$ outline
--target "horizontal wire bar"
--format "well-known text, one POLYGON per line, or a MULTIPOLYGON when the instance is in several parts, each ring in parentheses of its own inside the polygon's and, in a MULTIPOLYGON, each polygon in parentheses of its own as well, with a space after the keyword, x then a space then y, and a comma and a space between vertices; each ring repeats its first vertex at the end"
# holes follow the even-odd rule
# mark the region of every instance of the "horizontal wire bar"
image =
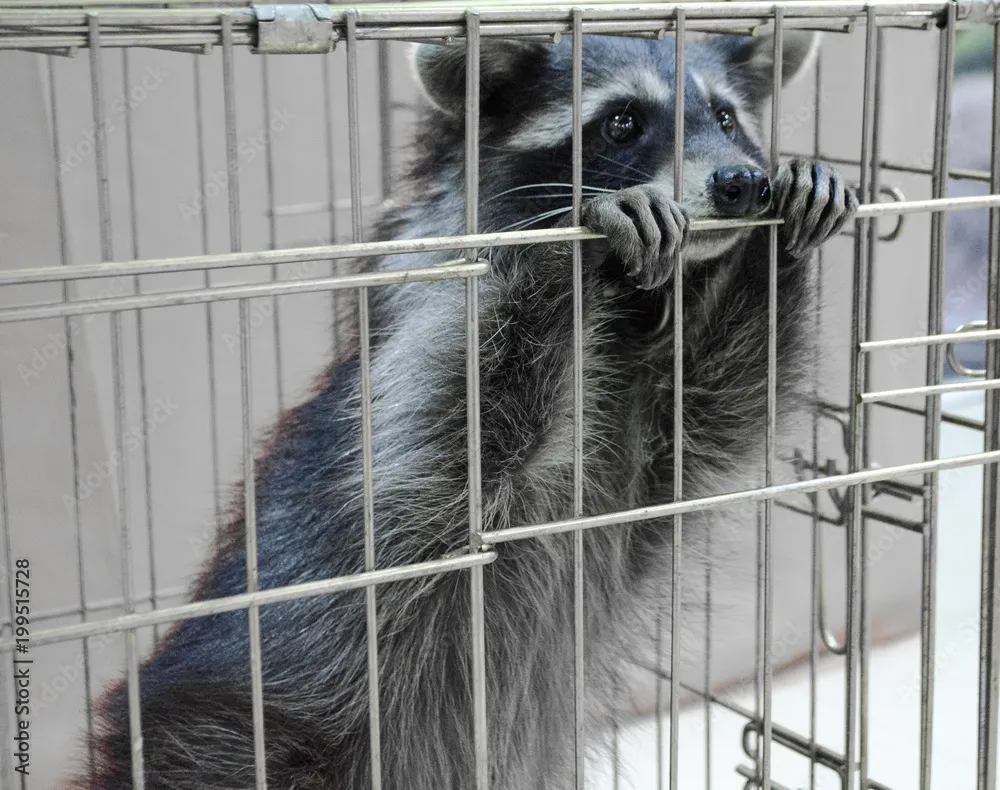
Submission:
POLYGON ((935 385, 931 385, 891 390, 876 391, 863 393, 861 397, 861 403, 872 403, 907 396, 929 396, 961 392, 990 390, 1000 388, 1000 379, 992 379, 935 385))
MULTIPOLYGON (((487 18, 493 18, 495 9, 517 10, 520 14, 527 10, 550 11, 583 7, 589 15, 597 9, 610 10, 624 8, 652 8, 650 1, 629 3, 618 0, 589 0, 583 4, 568 3, 563 0, 535 0, 531 3, 502 0, 480 0, 471 4, 465 0, 436 0, 432 2, 418 2, 410 0, 407 5, 416 9, 450 10, 457 13, 472 8, 487 18)), ((151 0, 0 0, 0 9, 13 9, 30 8, 39 10, 90 9, 129 7, 162 9, 170 3, 158 3, 151 0)), ((206 12, 249 10, 250 0, 178 0, 177 5, 183 7, 169 10, 184 12, 193 10, 206 12)), ((337 20, 341 19, 346 9, 355 8, 359 10, 358 18, 369 22, 371 14, 394 10, 398 4, 383 1, 355 0, 353 2, 329 5, 337 20)), ((912 5, 920 11, 941 6, 941 2, 917 2, 912 5)), ((689 8, 703 3, 661 4, 670 9, 669 16, 673 16, 675 7, 689 8)), ((874 5, 899 7, 900 3, 875 0, 874 5)), ((804 5, 829 7, 839 5, 835 2, 810 3, 804 5)), ((759 2, 742 2, 740 7, 766 5, 759 2)), ((843 7, 858 8, 859 2, 840 3, 843 7)), ((562 16, 572 13, 568 10, 562 10, 562 16)), ((779 2, 771 5, 781 6, 786 4, 779 2)))
POLYGON ((862 342, 860 347, 862 352, 867 352, 890 349, 928 345, 939 345, 951 343, 960 343, 1000 339, 1000 330, 980 330, 964 332, 954 332, 934 335, 918 336, 862 342))
MULTIPOLYGON (((351 574, 319 581, 303 583, 185 604, 173 607, 40 631, 31 634, 32 646, 39 646, 160 624, 185 620, 276 603, 354 590, 376 585, 418 578, 485 565, 493 562, 496 558, 495 552, 485 550, 480 552, 407 565, 351 574)), ((16 642, 9 638, 0 641, 0 653, 11 652, 16 642)))
MULTIPOLYGON (((666 33, 675 31, 674 22, 658 17, 648 19, 593 21, 584 22, 582 26, 584 34, 664 37, 666 33)), ((460 39, 464 34, 464 26, 453 24, 415 26, 407 24, 374 28, 363 38, 379 40, 397 40, 460 39)), ((544 39, 554 36, 572 35, 572 24, 563 22, 511 23, 494 23, 484 27, 484 34, 490 37, 514 38, 537 37, 544 39)), ((768 25, 770 15, 736 20, 724 19, 708 19, 686 25, 687 32, 735 33, 740 34, 758 33, 768 25)), ((847 32, 854 20, 847 16, 816 19, 799 19, 787 24, 788 28, 847 32)), ((922 27, 932 24, 931 18, 922 17, 907 19, 893 17, 878 20, 877 26, 922 27)))
MULTIPOLYGON (((58 36, 85 35, 86 26, 75 19, 59 20, 40 18, 37 12, 11 12, 0 9, 0 34, 5 39, 20 41, 24 38, 34 36, 54 37, 58 36)), ((166 22, 143 22, 140 16, 134 15, 132 19, 122 18, 118 20, 119 31, 111 34, 119 38, 129 34, 161 34, 173 37, 185 33, 213 34, 218 21, 172 19, 166 22)), ((464 26, 455 24, 416 25, 401 24, 372 28, 365 37, 371 40, 395 39, 400 40, 464 37, 464 26)), ((584 23, 586 33, 618 33, 627 35, 634 32, 666 32, 675 29, 672 20, 656 17, 641 19, 593 21, 584 23)), ((493 37, 518 36, 535 36, 548 37, 555 33, 570 32, 571 25, 561 22, 493 23, 488 30, 493 37)), ((741 31, 765 28, 771 17, 763 15, 738 20, 710 19, 695 23, 701 30, 724 32, 728 29, 741 31)), ((792 27, 831 30, 846 30, 854 23, 852 16, 792 20, 792 27)), ((880 23, 922 27, 934 23, 930 17, 918 16, 911 19, 888 18, 880 23)), ((252 18, 243 21, 243 28, 239 35, 244 38, 256 39, 252 26, 256 22, 252 18)), ((100 18, 117 16, 116 12, 105 12, 100 18)))
MULTIPOLYGON (((983 431, 985 427, 983 421, 970 419, 953 413, 942 412, 942 421, 953 425, 972 430, 983 431)), ((923 418, 927 417, 925 409, 889 401, 875 403, 879 408, 888 409, 901 412, 923 418)), ((818 400, 814 405, 826 413, 833 419, 838 419, 847 413, 845 407, 825 400, 818 400)))
MULTIPOLYGON (((0 285, 73 280, 231 268, 288 264, 315 261, 363 258, 492 247, 564 242, 580 239, 594 239, 602 237, 583 228, 576 227, 547 230, 533 230, 373 242, 337 244, 235 253, 225 253, 132 261, 0 271, 0 285)), ((342 287, 351 288, 374 283, 352 281, 342 287)), ((464 257, 460 263, 468 264, 464 257)))
POLYGON ((905 201, 897 201, 885 203, 871 203, 860 207, 856 216, 860 218, 904 214, 1000 207, 1000 195, 988 195, 984 196, 975 196, 905 201))
POLYGON ((279 281, 143 294, 12 308, 0 310, 0 323, 47 319, 55 317, 194 304, 266 296, 287 295, 354 288, 460 279, 488 274, 490 269, 489 262, 466 263, 463 258, 461 263, 445 264, 435 267, 349 274, 308 280, 279 281))
MULTIPOLYGON (((161 10, 170 10, 183 11, 188 9, 164 9, 170 3, 157 3, 150 0, 0 0, 0 10, 11 9, 35 9, 39 12, 47 12, 51 9, 58 11, 66 9, 77 9, 81 8, 94 9, 126 7, 135 7, 141 11, 140 7, 151 7, 161 10)), ((213 12, 220 8, 230 11, 249 10, 250 0, 183 0, 183 6, 203 7, 213 12)))
POLYGON ((164 8, 160 7, 128 8, 129 2, 110 2, 107 9, 94 12, 79 10, 89 5, 86 1, 66 3, 67 8, 43 8, 26 0, 22 2, 0 2, 0 26, 8 25, 57 26, 85 26, 88 14, 98 13, 102 26, 116 27, 155 26, 212 25, 218 23, 220 14, 224 13, 233 17, 234 25, 249 25, 256 22, 254 11, 245 4, 238 8, 164 8))
MULTIPOLYGON (((454 9, 465 10, 471 8, 489 17, 492 10, 499 9, 568 9, 579 6, 585 8, 590 13, 599 8, 609 9, 622 8, 651 7, 650 1, 629 3, 618 0, 590 0, 583 4, 568 3, 563 0, 536 0, 530 4, 505 0, 481 0, 471 3, 461 0, 437 0, 433 3, 409 1, 408 5, 415 8, 454 9)), ((15 8, 50 9, 57 10, 86 8, 91 9, 130 7, 138 9, 147 8, 163 9, 171 3, 158 3, 151 0, 0 0, 0 9, 15 8)), ((252 3, 248 0, 178 0, 176 11, 199 10, 213 12, 219 10, 231 11, 247 10, 252 3)), ((356 8, 364 14, 389 10, 399 6, 382 0, 355 0, 349 3, 333 4, 328 6, 340 19, 340 13, 349 8, 356 8)), ((693 4, 662 4, 672 9, 678 6, 688 7, 693 4)), ((916 7, 925 9, 934 5, 926 3, 916 3, 916 7)), ((875 4, 886 4, 885 0, 875 0, 875 4)), ((857 7, 858 3, 850 3, 851 8, 857 7)))
MULTIPOLYGON (((109 33, 102 36, 102 48, 143 47, 198 47, 220 43, 220 37, 209 29, 204 32, 158 33, 109 33)), ((39 34, 27 36, 19 35, 0 35, 0 50, 23 50, 42 51, 48 49, 85 49, 88 44, 88 37, 83 33, 67 35, 51 35, 39 34)), ((255 42, 251 32, 247 31, 240 34, 233 33, 233 44, 248 46, 255 42)))
MULTIPOLYGON (((0 270, 0 285, 20 285, 33 283, 166 273, 252 266, 274 265, 336 259, 361 258, 440 251, 564 242, 603 238, 585 227, 538 229, 427 238, 313 246, 308 247, 117 262, 0 270)), ((963 210, 1000 206, 1000 195, 981 196, 870 204, 860 206, 857 217, 923 212, 963 210)), ((783 224, 781 219, 769 217, 747 220, 715 219, 694 219, 689 226, 692 231, 722 230, 783 224)), ((357 287, 357 280, 341 287, 357 287)), ((378 276, 402 275, 385 272, 378 276)))
POLYGON ((899 477, 906 477, 931 472, 986 464, 1000 461, 1000 451, 992 451, 868 470, 729 493, 680 502, 650 506, 612 513, 484 532, 481 537, 485 546, 569 532, 575 530, 633 523, 691 512, 712 510, 735 504, 755 502, 830 489, 843 486, 852 486, 899 477))
MULTIPOLYGON (((967 429, 982 432, 985 428, 983 420, 974 420, 959 415, 943 412, 941 418, 943 422, 967 429)), ((874 404, 881 408, 885 408, 921 417, 926 419, 926 410, 914 407, 904 404, 900 404, 886 401, 874 404)))
MULTIPOLYGON (((812 159, 819 159, 830 164, 860 167, 860 160, 844 157, 840 157, 824 154, 816 155, 812 153, 785 151, 782 156, 789 158, 812 159)), ((879 169, 905 173, 930 176, 935 174, 930 167, 907 164, 884 159, 879 161, 878 165, 879 169)), ((990 183, 990 173, 986 170, 950 167, 947 176, 952 180, 967 180, 978 181, 986 183, 990 183)))
MULTIPOLYGON (((206 26, 202 32, 174 32, 169 30, 144 33, 110 31, 102 40, 103 48, 142 47, 170 49, 212 46, 221 43, 220 35, 215 33, 214 26, 206 26)), ((89 45, 85 34, 68 34, 42 31, 29 35, 21 33, 3 33, 4 23, 0 10, 0 50, 20 50, 56 54, 66 50, 84 49, 89 45)), ((444 25, 435 27, 406 26, 374 28, 358 35, 358 39, 414 42, 459 39, 465 28, 459 25, 444 25)), ((570 33, 569 23, 549 22, 545 23, 518 23, 486 25, 483 29, 483 38, 524 38, 537 37, 545 39, 570 33)), ((662 37, 672 26, 656 18, 644 21, 590 22, 584 24, 584 33, 589 34, 662 37)), ((706 20, 688 25, 689 32, 749 34, 759 31, 768 17, 742 19, 743 24, 735 24, 736 20, 706 20)), ((849 19, 834 19, 828 20, 801 20, 788 24, 789 28, 848 32, 849 19)), ((253 47, 257 39, 255 28, 248 27, 233 31, 233 45, 253 47)), ((877 26, 906 28, 925 27, 930 19, 917 26, 913 19, 892 17, 877 20, 877 26)))
MULTIPOLYGON (((678 9, 683 9, 689 20, 734 20, 759 28, 769 23, 778 7, 792 20, 825 20, 845 16, 846 29, 872 6, 875 24, 912 27, 914 22, 938 20, 951 3, 874 1, 867 3, 832 0, 786 0, 777 3, 755 2, 652 4, 588 3, 584 32, 614 32, 617 21, 626 34, 631 29, 635 32, 665 30, 678 9)), ((170 46, 221 43, 220 18, 224 14, 232 19, 232 44, 253 45, 257 37, 257 19, 252 9, 224 6, 176 9, 110 9, 101 12, 103 46, 170 46), (168 27, 174 23, 180 25, 205 24, 205 33, 134 33, 134 27, 146 25, 168 27), (181 37, 195 35, 194 40, 181 37)), ((371 5, 358 8, 356 39, 377 38, 463 37, 465 3, 424 5, 416 2, 404 5, 371 5), (426 30, 425 25, 438 25, 438 30, 426 30), (400 33, 385 30, 400 25, 400 33)), ((28 24, 38 32, 32 35, 17 33, 0 35, 0 49, 79 49, 89 45, 86 34, 67 36, 45 28, 85 23, 83 11, 41 6, 0 4, 0 28, 22 28, 28 24)), ((481 37, 570 33, 572 3, 520 5, 484 2, 479 7, 482 18, 481 37)), ((956 3, 961 20, 993 23, 999 17, 995 4, 965 0, 956 3)), ((348 7, 329 5, 335 40, 343 39, 348 7)))
MULTIPOLYGON (((774 741, 786 748, 803 756, 815 755, 814 760, 816 764, 833 771, 842 772, 845 758, 840 754, 819 744, 813 744, 791 729, 772 723, 774 741)), ((696 696, 722 708, 735 715, 746 720, 749 725, 759 724, 762 720, 750 709, 731 699, 727 699, 722 693, 704 691, 680 680, 680 687, 696 696)), ((638 661, 632 661, 633 666, 649 673, 660 679, 669 681, 672 674, 652 665, 638 661)), ((869 790, 889 790, 885 785, 870 781, 868 785, 869 790)))
MULTIPOLYGON (((43 610, 38 613, 32 613, 32 623, 36 624, 45 621, 58 620, 73 616, 78 617, 83 617, 92 613, 120 609, 124 606, 124 600, 120 595, 116 598, 105 599, 97 602, 89 602, 84 606, 77 604, 60 606, 43 610)), ((162 591, 158 590, 155 595, 147 593, 136 596, 136 604, 153 606, 154 601, 159 602, 177 600, 182 602, 187 593, 187 589, 183 587, 173 587, 162 591)), ((11 627, 11 622, 8 616, 0 616, 0 635, 11 627)))
MULTIPOLYGON (((328 214, 331 210, 348 212, 352 209, 350 198, 337 200, 332 204, 328 201, 321 201, 275 206, 274 210, 265 213, 278 217, 294 216, 316 214, 328 214)), ((384 202, 381 198, 370 197, 362 200, 362 207, 381 207, 384 202)))
MULTIPOLYGON (((562 2, 548 3, 512 3, 502 1, 480 0, 472 5, 482 20, 481 25, 508 22, 572 22, 572 8, 584 5, 587 20, 675 19, 677 10, 682 9, 687 19, 717 19, 772 18, 776 9, 781 8, 787 19, 847 16, 863 19, 869 6, 874 7, 874 16, 937 17, 945 13, 950 2, 939 0, 845 2, 841 0, 780 0, 776 2, 729 2, 724 6, 714 2, 655 3, 591 2, 580 4, 562 2)), ((462 24, 470 4, 464 0, 425 2, 328 5, 335 27, 345 27, 347 14, 355 7, 359 38, 367 28, 391 25, 462 24)), ((252 9, 217 3, 215 7, 170 9, 150 8, 101 12, 101 25, 136 24, 143 20, 155 25, 178 17, 187 23, 216 21, 220 13, 233 16, 234 25, 254 23, 256 18, 252 9)), ((39 3, 25 2, 0 4, 0 13, 7 15, 26 9, 40 21, 52 19, 61 24, 82 24, 83 12, 60 8, 56 2, 39 3), (58 10, 44 10, 53 5, 58 10)), ((989 21, 997 11, 973 0, 963 0, 957 3, 962 20, 989 21)), ((66 3, 76 8, 94 5, 88 2, 66 3)), ((117 2, 107 4, 113 7, 131 4, 117 2)))
MULTIPOLYGON (((775 10, 781 8, 787 18, 816 18, 845 15, 864 17, 870 6, 875 16, 927 14, 935 16, 946 13, 949 2, 898 2, 894 0, 870 0, 866 2, 843 2, 839 0, 780 0, 776 2, 726 2, 640 3, 632 5, 611 2, 582 4, 588 20, 599 19, 626 19, 647 17, 674 18, 680 9, 688 20, 718 18, 773 17, 775 10)), ((385 4, 358 9, 358 26, 406 23, 460 22, 469 4, 460 0, 451 2, 436 0, 427 3, 385 4)), ((557 3, 549 7, 536 3, 520 5, 499 0, 493 3, 487 1, 475 4, 483 23, 502 21, 571 21, 572 9, 581 4, 557 3)), ((981 21, 992 21, 996 8, 983 8, 984 2, 956 2, 960 18, 981 21)), ((334 10, 335 21, 339 22, 345 12, 334 10)))

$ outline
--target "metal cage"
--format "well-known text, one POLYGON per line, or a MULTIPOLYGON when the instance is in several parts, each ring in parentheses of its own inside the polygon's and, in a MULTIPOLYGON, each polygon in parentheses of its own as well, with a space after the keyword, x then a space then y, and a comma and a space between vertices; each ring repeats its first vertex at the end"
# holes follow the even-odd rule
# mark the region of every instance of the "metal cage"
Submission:
MULTIPOLYGON (((258 789, 266 786, 258 609, 297 597, 363 589, 367 604, 371 722, 379 720, 375 602, 380 585, 419 576, 468 570, 474 606, 472 626, 477 769, 468 786, 488 787, 483 572, 498 544, 566 532, 575 534, 576 688, 578 710, 583 701, 583 531, 663 516, 675 519, 673 583, 682 579, 683 514, 740 505, 758 511, 753 662, 741 681, 719 690, 709 656, 722 648, 706 625, 703 679, 685 680, 680 649, 648 671, 655 694, 655 786, 683 787, 685 690, 700 702, 703 787, 902 789, 891 776, 873 776, 873 627, 870 600, 877 536, 915 535, 919 641, 917 787, 996 789, 1000 687, 1000 183, 1000 63, 994 56, 990 170, 948 168, 956 30, 967 23, 992 26, 994 52, 1000 52, 1000 13, 995 4, 965 0, 637 3, 432 3, 328 5, 250 5, 212 0, 156 4, 123 0, 0 0, 0 62, 39 103, 18 105, 20 137, 7 143, 12 162, 38 147, 49 163, 2 188, 26 213, 0 217, 0 317, 6 350, 0 393, 0 491, 5 600, 0 645, 0 774, 4 787, 43 787, 65 775, 68 719, 77 732, 93 726, 93 698, 113 671, 126 670, 133 737, 134 787, 143 787, 137 666, 165 624, 235 609, 249 612, 258 789), (789 151, 788 136, 856 174, 862 206, 841 258, 853 257, 843 365, 827 373, 810 428, 790 464, 799 479, 783 481, 775 438, 774 332, 771 336, 767 462, 759 487, 602 516, 582 516, 582 376, 576 377, 575 518, 485 532, 480 528, 477 280, 489 274, 488 247, 573 241, 576 261, 586 228, 478 233, 479 47, 483 37, 574 38, 574 218, 581 216, 581 41, 589 33, 678 39, 677 62, 683 64, 687 35, 773 31, 779 64, 783 30, 819 29, 853 44, 861 81, 849 87, 861 129, 840 158, 821 148, 826 71, 816 73, 811 96, 789 124, 777 74, 769 140, 772 164, 789 151), (259 591, 253 558, 244 595, 186 604, 180 581, 211 544, 230 455, 242 463, 248 556, 256 558, 253 452, 255 430, 290 404, 331 337, 317 326, 339 312, 356 320, 363 374, 366 479, 365 572, 308 584, 259 591), (375 567, 372 509, 367 291, 385 284, 460 278, 466 282, 470 533, 467 553, 404 567, 375 567), (369 241, 365 223, 392 193, 412 106, 397 42, 468 42, 465 236, 369 241), (934 777, 935 680, 940 669, 937 574, 942 473, 963 468, 982 471, 980 601, 973 633, 978 645, 977 761, 963 776, 934 777), (790 517, 807 537, 807 727, 786 726, 776 715, 775 522, 790 517), (905 162, 884 144, 886 36, 899 34, 925 49, 936 42, 936 88, 915 86, 935 111, 927 160, 905 162), (986 320, 948 332, 944 325, 946 233, 949 211, 989 210, 986 320), (879 310, 900 291, 876 299, 874 283, 908 217, 929 217, 929 235, 916 240, 926 260, 902 262, 928 305, 909 331, 878 320, 879 310), (164 217, 155 179, 144 185, 141 170, 175 143, 144 117, 148 96, 170 92, 184 77, 184 98, 172 98, 170 135, 188 134, 188 189, 164 217), (175 410, 162 384, 182 370, 197 378, 201 400, 188 411, 205 441, 184 451, 159 429, 175 410), (163 503, 178 496, 156 483, 172 461, 202 476, 197 518, 182 529, 163 503), (283 112, 304 117, 324 159, 302 164, 300 185, 282 177, 281 150, 303 142, 275 131, 283 112), (454 250, 453 264, 421 270, 354 272, 350 260, 418 250, 454 250), (818 728, 831 709, 817 693, 821 661, 836 661, 845 678, 837 693, 837 744, 825 744, 818 728), (712 770, 719 713, 739 719, 740 757, 726 776, 712 770), (950 456, 941 451, 942 424, 976 432, 982 449, 950 456), (985 394, 983 418, 947 412, 942 398, 972 390, 985 394), (978 372, 955 360, 954 347, 969 340, 985 342, 986 368, 978 372), (882 428, 917 438, 877 459, 871 447, 882 428), (891 354, 902 354, 909 374, 894 386, 875 386, 891 354), (294 109, 282 108, 276 81, 317 89, 294 109), (842 564, 844 595, 838 603, 822 579, 830 557, 842 564), (989 184, 986 196, 948 197, 950 178, 989 184), (16 772, 25 720, 30 720, 32 773, 16 772), (785 779, 775 757, 786 752, 804 761, 803 773, 785 779), (909 176, 928 197, 910 200, 886 177, 909 176), (18 222, 41 213, 34 251, 18 222), (184 536, 184 572, 162 570, 184 536), (157 356, 176 345, 181 357, 157 372, 157 356), (249 109, 260 123, 249 136, 238 117, 249 109), (845 616, 842 641, 831 624, 839 608, 845 616), (102 529, 118 537, 113 548, 93 537, 102 529), (181 75, 164 84, 156 62, 181 75), (82 119, 80 132, 67 134, 67 116, 82 119), (28 581, 30 568, 30 607, 17 610, 28 581), (946 356, 959 376, 945 381, 946 356), (843 540, 843 554, 822 546, 843 540)), ((576 787, 590 785, 582 727, 577 723, 576 787)), ((667 644, 681 646, 681 595, 673 595, 667 644)), ((674 373, 678 422, 683 388, 679 353, 674 373)), ((581 311, 575 312, 577 370, 582 363, 581 311)), ((772 243, 772 331, 778 303, 772 243)), ((700 220, 693 232, 737 221, 700 220)), ((609 786, 627 785, 613 761, 609 786)), ((675 343, 684 330, 675 310, 675 343)), ((683 133, 674 143, 682 167, 683 133)))

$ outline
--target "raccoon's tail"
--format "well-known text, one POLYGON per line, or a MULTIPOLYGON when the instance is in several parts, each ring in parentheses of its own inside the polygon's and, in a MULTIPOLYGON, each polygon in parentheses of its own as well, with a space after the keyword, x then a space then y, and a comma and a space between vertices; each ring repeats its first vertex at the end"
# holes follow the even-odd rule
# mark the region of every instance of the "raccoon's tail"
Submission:
MULTIPOLYGON (((252 699, 248 689, 218 682, 187 681, 171 685, 142 702, 143 759, 146 790, 245 790, 255 785, 252 699)), ((347 790, 347 784, 336 779, 342 775, 342 764, 336 757, 344 745, 335 746, 322 722, 309 721, 265 698, 264 723, 268 787, 274 790, 347 790)), ((96 769, 94 776, 78 778, 69 786, 75 790, 131 790, 132 784, 131 753, 127 699, 121 686, 110 695, 102 715, 102 730, 94 738, 96 769)))

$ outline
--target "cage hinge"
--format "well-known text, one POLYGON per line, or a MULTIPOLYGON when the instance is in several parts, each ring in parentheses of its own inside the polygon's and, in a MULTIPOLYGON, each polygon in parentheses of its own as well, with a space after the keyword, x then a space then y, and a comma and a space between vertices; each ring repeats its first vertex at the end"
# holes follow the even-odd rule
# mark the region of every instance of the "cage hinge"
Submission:
POLYGON ((298 54, 327 53, 334 49, 335 43, 331 10, 329 6, 316 4, 256 5, 252 6, 258 22, 258 39, 254 52, 261 54, 298 54))

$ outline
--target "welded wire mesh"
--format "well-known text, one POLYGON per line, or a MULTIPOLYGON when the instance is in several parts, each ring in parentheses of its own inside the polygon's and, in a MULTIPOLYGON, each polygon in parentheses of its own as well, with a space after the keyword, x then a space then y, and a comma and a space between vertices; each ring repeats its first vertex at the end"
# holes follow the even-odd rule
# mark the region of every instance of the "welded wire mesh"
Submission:
MULTIPOLYGON (((274 602, 364 589, 372 784, 381 787, 377 599, 380 584, 469 569, 476 771, 468 786, 487 788, 489 749, 483 573, 500 544, 571 532, 574 536, 576 787, 584 788, 588 769, 583 716, 585 695, 584 532, 652 519, 673 518, 673 589, 683 581, 684 514, 738 506, 758 509, 756 657, 748 705, 713 688, 710 655, 723 648, 706 627, 703 688, 694 688, 681 677, 682 649, 670 649, 668 666, 656 665, 657 786, 680 787, 683 691, 701 696, 705 714, 705 787, 727 786, 711 769, 713 710, 722 708, 746 719, 743 749, 752 765, 733 773, 749 787, 786 788, 773 766, 775 749, 789 749, 810 761, 809 787, 875 788, 899 790, 890 777, 871 778, 871 524, 877 522, 920 538, 920 699, 919 788, 932 786, 940 472, 975 466, 983 469, 976 790, 996 789, 1000 651, 997 529, 1000 525, 1000 80, 994 65, 991 171, 950 170, 948 156, 956 31, 961 23, 989 24, 1000 41, 998 9, 992 4, 965 2, 620 3, 510 5, 506 3, 330 6, 316 19, 329 37, 325 50, 304 56, 323 90, 313 118, 326 157, 317 167, 326 195, 278 200, 280 134, 265 133, 254 152, 265 160, 264 178, 247 187, 239 98, 248 81, 260 85, 264 124, 274 116, 277 54, 247 53, 260 43, 260 7, 194 2, 160 9, 138 3, 0 2, 0 47, 40 61, 51 144, 56 250, 50 261, 16 259, 0 272, 0 325, 52 325, 61 340, 72 485, 63 540, 74 545, 77 581, 31 616, 30 650, 71 644, 83 661, 79 728, 91 728, 98 683, 90 664, 103 639, 123 634, 135 786, 144 786, 138 664, 163 625, 226 611, 248 611, 257 787, 266 787, 259 609, 274 602), (776 348, 778 219, 754 220, 770 229, 767 461, 759 487, 686 500, 683 490, 683 288, 674 287, 674 501, 617 513, 584 516, 583 325, 581 242, 595 235, 582 226, 582 48, 585 35, 677 36, 676 73, 682 75, 688 34, 772 32, 775 62, 781 65, 784 32, 802 27, 863 39, 858 158, 821 157, 854 169, 862 205, 855 225, 848 380, 843 402, 817 405, 810 449, 798 459, 801 479, 788 483, 778 478, 776 348), (469 532, 467 553, 401 567, 376 565, 368 292, 385 285, 463 278, 466 284, 469 532), (574 243, 574 491, 572 518, 483 531, 480 477, 478 282, 491 271, 486 251, 497 246, 574 243), (336 317, 335 347, 356 333, 361 370, 364 560, 362 573, 280 588, 258 589, 253 438, 264 413, 293 404, 282 355, 289 347, 291 298, 315 293, 336 317), (172 540, 169 527, 156 522, 153 492, 158 465, 149 440, 141 440, 143 463, 134 464, 130 419, 151 424, 149 321, 189 306, 184 319, 205 325, 206 415, 214 524, 223 520, 225 470, 220 423, 231 408, 240 418, 227 434, 242 463, 248 587, 245 594, 186 604, 157 577, 158 558, 172 540), (573 37, 573 227, 479 233, 479 46, 486 37, 554 39, 573 37), (410 108, 392 103, 390 42, 467 43, 465 233, 452 237, 393 240, 365 236, 374 208, 392 196, 397 127, 410 108), (198 253, 148 257, 139 244, 137 97, 130 92, 138 48, 164 49, 191 63, 199 193, 188 208, 200 235, 198 253), (120 562, 120 591, 109 600, 95 600, 88 587, 83 509, 92 489, 80 453, 83 338, 77 326, 95 316, 107 316, 107 367, 96 365, 111 383, 108 471, 120 562), (784 727, 773 712, 776 503, 812 524, 809 731, 784 727), (931 160, 919 165, 896 161, 883 149, 885 33, 892 30, 928 31, 939 27, 936 92, 923 88, 935 111, 931 160), (878 219, 931 215, 926 320, 920 332, 876 338, 873 281, 878 275, 877 249, 893 241, 878 219), (943 315, 947 211, 990 209, 986 321, 967 333, 946 332, 943 315), (64 91, 59 79, 83 88, 91 103, 95 245, 80 255, 67 233, 67 141, 59 139, 64 91), (821 651, 843 657, 842 746, 834 750, 817 742, 817 669, 821 651), (828 602, 822 576, 824 524, 846 527, 846 625, 842 640, 826 626, 828 602), (879 466, 872 449, 873 426, 892 410, 922 422, 920 457, 879 466), (876 388, 878 355, 902 349, 925 350, 927 368, 920 384, 876 388), (455 252, 452 264, 415 270, 353 271, 351 260, 430 250, 455 252), (983 377, 944 381, 944 356, 959 341, 985 341, 987 353, 983 377), (942 457, 941 425, 950 421, 983 432, 983 451, 942 457), (945 415, 941 396, 972 391, 985 393, 983 422, 945 415), (818 436, 830 419, 843 431, 846 466, 821 460, 818 436), (907 199, 885 182, 889 173, 930 176, 930 198, 907 199), (268 407, 259 407, 261 350, 253 338, 262 309, 268 330, 268 407), (316 219, 310 246, 280 242, 279 220, 316 219), (885 492, 918 499, 920 515, 903 517, 880 506, 885 492), (987 197, 947 197, 953 177, 989 183, 987 197), (125 125, 125 162, 115 162, 108 135, 120 116, 125 125), (362 59, 377 72, 378 102, 360 89, 362 59), (224 235, 208 221, 214 192, 225 207, 224 235), (113 65, 124 87, 120 104, 108 80, 113 65), (236 354, 234 363, 219 364, 220 341, 236 354), (836 493, 841 498, 834 518, 820 504, 836 493), (207 146, 214 146, 219 178, 209 173, 207 146), (247 192, 254 194, 254 221, 247 220, 247 192), (98 289, 107 282, 128 284, 124 291, 98 289), (219 306, 232 301, 237 313, 220 315, 219 306)), ((13 711, 18 665, 16 562, 36 525, 10 504, 20 498, 8 483, 26 449, 7 395, 19 372, 11 369, 0 388, 0 478, 7 606, 2 635, 4 718, 0 718, 3 787, 43 786, 18 773, 13 711)), ((769 140, 772 168, 784 154, 781 71, 775 68, 769 140)), ((676 83, 675 198, 683 200, 684 87, 676 83)), ((686 614, 674 593, 665 642, 678 647, 686 614)), ((814 154, 820 155, 822 75, 816 72, 814 154)), ((747 222, 705 219, 692 222, 693 233, 747 222)), ((712 614, 710 574, 705 582, 706 618, 712 614)))

